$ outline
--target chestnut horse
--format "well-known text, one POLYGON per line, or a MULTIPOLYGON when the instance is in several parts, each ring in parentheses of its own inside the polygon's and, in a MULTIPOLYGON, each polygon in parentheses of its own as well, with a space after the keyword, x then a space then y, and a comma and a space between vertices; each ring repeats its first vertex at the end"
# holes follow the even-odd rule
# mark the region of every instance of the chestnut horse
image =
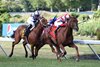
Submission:
MULTIPOLYGON (((57 32, 56 37, 57 37, 55 41, 49 34, 50 27, 49 27, 45 29, 44 30, 44 31, 41 36, 40 40, 38 40, 42 43, 38 43, 38 45, 36 47, 35 53, 36 55, 35 56, 39 55, 38 54, 39 49, 44 45, 47 44, 49 44, 53 52, 56 53, 55 49, 53 47, 53 43, 55 47, 58 47, 56 49, 59 55, 59 53, 61 53, 60 49, 62 49, 63 53, 63 57, 66 53, 66 51, 64 47, 67 46, 71 47, 76 49, 77 55, 77 62, 79 59, 79 53, 78 48, 73 42, 73 30, 74 28, 77 32, 79 28, 78 27, 78 22, 76 17, 72 17, 72 15, 66 23, 65 22, 65 27, 60 27, 57 32), (56 44, 55 42, 56 40, 56 44)), ((58 57, 57 55, 58 60, 62 60, 59 58, 61 56, 58 57)))
POLYGON ((78 26, 78 22, 76 17, 71 16, 67 23, 65 23, 65 27, 63 27, 58 30, 56 36, 57 34, 57 45, 61 48, 63 52, 63 57, 66 53, 66 50, 63 48, 66 46, 68 46, 76 49, 77 56, 76 60, 79 61, 79 53, 78 48, 73 42, 73 29, 77 31, 79 30, 78 26))
MULTIPOLYGON (((44 28, 44 26, 48 25, 47 24, 47 20, 43 17, 42 16, 39 20, 38 24, 30 33, 28 37, 28 41, 31 46, 31 50, 33 59, 34 59, 34 47, 41 35, 44 28)), ((23 31, 25 30, 26 26, 27 25, 22 25, 20 26, 16 29, 16 30, 14 34, 14 40, 15 40, 12 44, 12 48, 11 52, 9 56, 10 58, 13 54, 14 46, 19 43, 21 39, 24 39, 23 45, 25 50, 25 54, 26 52, 25 57, 29 56, 28 55, 28 53, 25 46, 27 43, 24 37, 23 31)))
POLYGON ((35 53, 35 57, 38 56, 38 52, 40 48, 44 46, 45 44, 49 44, 49 46, 50 46, 53 53, 57 54, 57 52, 56 52, 54 47, 52 46, 55 46, 57 50, 59 50, 59 46, 58 46, 54 43, 55 41, 49 34, 50 30, 50 26, 46 28, 45 28, 39 40, 38 41, 37 45, 36 46, 35 53))

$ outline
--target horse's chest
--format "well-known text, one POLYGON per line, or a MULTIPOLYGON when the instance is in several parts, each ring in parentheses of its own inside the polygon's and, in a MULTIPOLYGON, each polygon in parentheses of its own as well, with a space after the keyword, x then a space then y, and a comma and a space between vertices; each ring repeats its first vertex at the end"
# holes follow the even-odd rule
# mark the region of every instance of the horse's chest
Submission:
POLYGON ((70 44, 69 43, 73 42, 73 36, 66 36, 64 43, 70 44))

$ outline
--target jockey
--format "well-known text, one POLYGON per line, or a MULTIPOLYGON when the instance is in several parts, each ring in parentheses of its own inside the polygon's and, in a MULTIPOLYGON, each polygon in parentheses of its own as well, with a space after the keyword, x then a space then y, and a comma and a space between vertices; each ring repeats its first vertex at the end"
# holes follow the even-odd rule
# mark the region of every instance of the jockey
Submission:
POLYGON ((70 17, 71 16, 67 13, 62 16, 58 18, 57 19, 54 23, 54 24, 57 28, 56 27, 55 33, 56 33, 60 26, 64 26, 64 22, 65 24, 66 20, 67 22, 70 17))
POLYGON ((57 19, 57 15, 55 16, 54 17, 54 18, 49 21, 48 25, 52 26, 57 19))
POLYGON ((30 15, 31 16, 27 19, 27 23, 28 25, 25 32, 25 36, 29 37, 28 36, 28 35, 32 29, 36 26, 38 22, 40 17, 40 13, 37 11, 34 12, 34 13, 30 15))

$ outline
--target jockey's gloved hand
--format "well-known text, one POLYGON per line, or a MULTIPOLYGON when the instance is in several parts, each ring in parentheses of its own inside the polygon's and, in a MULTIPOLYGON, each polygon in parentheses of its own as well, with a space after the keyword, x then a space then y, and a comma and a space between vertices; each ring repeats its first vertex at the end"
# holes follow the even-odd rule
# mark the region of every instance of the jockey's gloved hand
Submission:
POLYGON ((47 22, 47 26, 50 26, 52 24, 48 23, 47 22))

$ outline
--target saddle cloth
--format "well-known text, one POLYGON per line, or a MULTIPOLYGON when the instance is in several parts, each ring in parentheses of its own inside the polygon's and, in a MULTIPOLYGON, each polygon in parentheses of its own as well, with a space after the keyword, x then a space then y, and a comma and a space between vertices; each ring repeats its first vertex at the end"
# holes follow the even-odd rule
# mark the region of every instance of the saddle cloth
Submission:
POLYGON ((50 33, 49 33, 55 40, 56 38, 55 31, 57 27, 53 25, 50 27, 50 33))

